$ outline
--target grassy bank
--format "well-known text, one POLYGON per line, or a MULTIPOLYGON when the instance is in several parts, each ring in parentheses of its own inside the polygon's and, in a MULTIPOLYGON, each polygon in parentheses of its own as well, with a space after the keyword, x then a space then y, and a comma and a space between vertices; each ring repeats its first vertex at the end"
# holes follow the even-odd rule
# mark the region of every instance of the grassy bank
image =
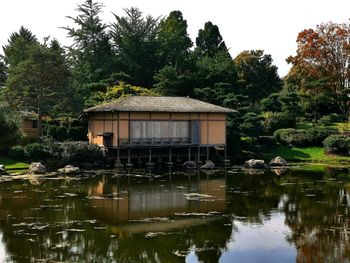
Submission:
POLYGON ((350 157, 339 156, 333 155, 328 155, 324 153, 324 147, 295 147, 279 146, 269 150, 266 154, 267 158, 273 158, 277 156, 280 156, 290 162, 307 162, 327 164, 342 165, 350 165, 350 157))
POLYGON ((0 164, 5 165, 5 169, 12 170, 28 169, 29 165, 29 164, 22 162, 17 161, 5 156, 0 156, 0 164))

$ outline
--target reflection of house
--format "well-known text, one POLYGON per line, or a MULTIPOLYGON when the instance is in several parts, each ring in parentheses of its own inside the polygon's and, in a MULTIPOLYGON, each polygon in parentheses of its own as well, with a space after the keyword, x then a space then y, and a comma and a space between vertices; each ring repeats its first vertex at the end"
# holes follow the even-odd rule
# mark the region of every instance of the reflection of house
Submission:
POLYGON ((20 114, 22 119, 21 130, 24 136, 29 139, 37 139, 39 136, 37 124, 38 120, 37 122, 38 117, 36 113, 34 112, 25 111, 21 111, 20 114))
MULTIPOLYGON (((164 230, 173 228, 182 227, 188 224, 199 224, 201 220, 185 218, 186 220, 179 218, 170 222, 157 222, 153 224, 143 222, 144 219, 151 218, 171 218, 179 214, 195 213, 224 212, 226 208, 226 196, 224 187, 225 183, 225 179, 209 179, 196 181, 192 183, 190 188, 172 186, 168 188, 161 187, 153 184, 147 184, 128 186, 124 187, 117 184, 112 184, 101 181, 96 187, 90 189, 89 211, 101 220, 114 224, 122 225, 124 230, 135 232, 159 231, 160 227, 164 230), (198 189, 198 193, 208 195, 203 199, 199 200, 188 198, 189 188, 198 189), (142 220, 137 224, 129 225, 128 223, 142 220), (113 197, 103 197, 113 195, 113 197)), ((202 222, 207 222, 211 218, 206 218, 202 222)))
POLYGON ((211 147, 226 147, 226 129, 225 118, 227 113, 234 112, 233 110, 185 97, 162 97, 140 96, 129 96, 85 110, 84 112, 88 115, 89 121, 89 141, 96 144, 103 145, 111 149, 117 149, 119 154, 119 149, 128 149, 130 155, 130 149, 148 149, 161 148, 165 149, 182 148, 198 153, 204 148, 208 154, 211 147))

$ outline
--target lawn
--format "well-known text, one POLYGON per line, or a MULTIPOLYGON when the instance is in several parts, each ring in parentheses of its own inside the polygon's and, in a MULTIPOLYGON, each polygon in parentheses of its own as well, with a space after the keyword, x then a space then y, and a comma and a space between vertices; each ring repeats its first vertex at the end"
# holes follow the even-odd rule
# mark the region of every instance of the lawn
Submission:
POLYGON ((11 170, 22 169, 28 169, 29 165, 29 164, 22 162, 17 161, 12 159, 8 157, 2 156, 0 156, 0 164, 5 165, 5 169, 11 170))
POLYGON ((328 164, 350 164, 350 157, 346 157, 333 155, 325 155, 323 147, 295 147, 279 146, 270 150, 267 154, 267 158, 272 158, 278 156, 280 156, 290 162, 299 162, 297 161, 310 162, 328 164))

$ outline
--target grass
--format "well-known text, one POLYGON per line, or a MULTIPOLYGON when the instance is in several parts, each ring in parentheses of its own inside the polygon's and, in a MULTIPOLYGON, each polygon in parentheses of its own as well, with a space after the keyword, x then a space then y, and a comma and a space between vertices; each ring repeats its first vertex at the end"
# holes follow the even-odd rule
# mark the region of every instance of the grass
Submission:
POLYGON ((278 156, 280 156, 290 162, 307 162, 324 164, 345 165, 350 165, 350 157, 339 156, 335 155, 325 155, 323 147, 295 147, 279 146, 269 150, 267 154, 267 158, 272 158, 278 156))
POLYGON ((12 159, 8 157, 2 156, 0 156, 0 164, 3 164, 5 167, 5 169, 12 170, 28 169, 29 165, 29 164, 22 162, 17 161, 12 159))

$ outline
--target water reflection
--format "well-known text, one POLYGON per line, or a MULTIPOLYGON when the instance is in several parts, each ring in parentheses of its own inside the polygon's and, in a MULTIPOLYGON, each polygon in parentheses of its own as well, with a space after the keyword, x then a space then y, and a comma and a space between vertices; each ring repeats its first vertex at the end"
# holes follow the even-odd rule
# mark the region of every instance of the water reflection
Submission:
POLYGON ((307 169, 301 168, 285 171, 279 175, 269 172, 258 174, 250 174, 235 170, 206 173, 178 174, 167 173, 161 176, 137 174, 120 175, 112 171, 106 171, 101 175, 91 176, 73 180, 53 178, 38 181, 34 184, 26 180, 18 180, 0 183, 0 233, 2 233, 0 247, 0 262, 48 262, 52 261, 123 262, 270 262, 346 262, 350 260, 349 221, 350 182, 348 178, 349 171, 345 169, 307 169))

